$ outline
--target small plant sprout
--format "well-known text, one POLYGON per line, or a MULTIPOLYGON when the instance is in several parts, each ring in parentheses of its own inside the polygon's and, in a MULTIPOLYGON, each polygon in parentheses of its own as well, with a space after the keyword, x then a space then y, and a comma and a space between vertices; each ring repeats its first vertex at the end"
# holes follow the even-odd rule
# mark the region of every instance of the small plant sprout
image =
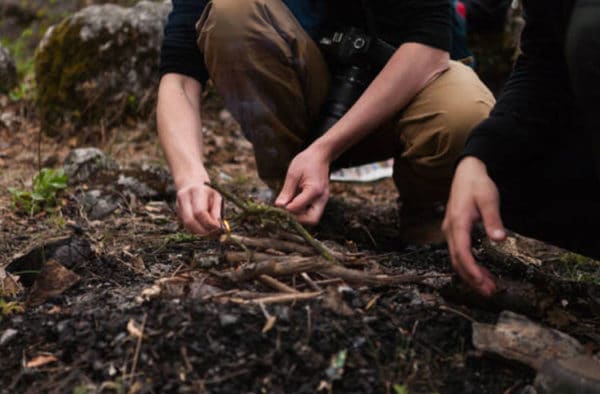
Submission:
POLYGON ((13 206, 18 210, 33 215, 43 210, 51 213, 53 209, 57 204, 57 196, 59 192, 67 187, 68 177, 62 169, 56 170, 44 168, 34 177, 32 190, 25 190, 13 188, 8 189, 12 196, 13 206))

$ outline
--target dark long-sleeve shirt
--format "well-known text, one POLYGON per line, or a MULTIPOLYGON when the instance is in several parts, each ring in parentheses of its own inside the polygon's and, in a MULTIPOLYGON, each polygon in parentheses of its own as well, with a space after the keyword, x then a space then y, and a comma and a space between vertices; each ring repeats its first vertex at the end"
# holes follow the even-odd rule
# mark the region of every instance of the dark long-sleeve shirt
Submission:
MULTIPOLYGON (((533 168, 537 169, 536 179, 529 178, 529 185, 550 184, 575 185, 590 184, 595 177, 593 154, 588 135, 585 130, 591 127, 586 121, 585 112, 591 110, 582 104, 581 90, 574 89, 571 82, 569 65, 566 54, 567 34, 573 9, 586 0, 524 0, 526 24, 521 40, 522 54, 518 59, 504 90, 490 116, 473 131, 465 146, 464 155, 474 156, 482 160, 493 178, 511 181, 533 168)), ((600 80, 590 75, 586 86, 598 92, 600 80)), ((594 62, 600 68, 600 53, 596 50, 591 59, 576 59, 582 62, 594 62)), ((557 189, 557 193, 568 193, 573 191, 557 189)))

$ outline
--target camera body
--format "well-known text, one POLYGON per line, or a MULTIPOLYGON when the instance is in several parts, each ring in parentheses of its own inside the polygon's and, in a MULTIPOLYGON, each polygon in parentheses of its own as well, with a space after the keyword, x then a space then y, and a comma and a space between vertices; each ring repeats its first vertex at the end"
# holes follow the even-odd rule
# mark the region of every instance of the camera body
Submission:
POLYGON ((323 37, 318 42, 322 52, 332 72, 331 86, 324 104, 317 124, 315 128, 315 138, 321 136, 341 118, 358 99, 381 70, 395 51, 394 47, 382 40, 371 36, 356 28, 352 27, 344 31, 337 31, 323 37))

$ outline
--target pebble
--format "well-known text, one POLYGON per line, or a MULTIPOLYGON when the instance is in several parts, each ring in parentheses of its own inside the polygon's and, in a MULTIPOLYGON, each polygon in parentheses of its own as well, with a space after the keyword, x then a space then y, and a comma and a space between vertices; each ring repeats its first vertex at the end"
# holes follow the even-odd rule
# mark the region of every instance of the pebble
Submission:
POLYGON ((14 329, 8 328, 10 329, 5 330, 1 337, 0 338, 0 347, 1 347, 7 344, 11 341, 17 336, 18 332, 19 331, 14 329))
POLYGON ((240 317, 236 315, 224 313, 219 315, 220 324, 224 327, 232 325, 237 323, 238 322, 240 317))

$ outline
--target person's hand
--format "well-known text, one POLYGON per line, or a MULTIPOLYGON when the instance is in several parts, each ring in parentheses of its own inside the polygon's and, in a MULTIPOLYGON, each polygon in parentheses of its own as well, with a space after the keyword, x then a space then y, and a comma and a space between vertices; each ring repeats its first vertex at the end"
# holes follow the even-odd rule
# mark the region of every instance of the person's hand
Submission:
POLYGON ((276 206, 283 208, 295 215, 300 222, 306 224, 313 225, 318 223, 322 215, 329 196, 329 162, 321 152, 317 149, 310 147, 297 155, 291 162, 281 191, 275 202, 276 206))
POLYGON ((469 285, 484 296, 490 296, 495 292, 496 288, 493 277, 488 270, 478 265, 471 251, 471 232, 474 222, 482 220, 487 234, 493 241, 501 241, 505 239, 506 235, 500 215, 500 203, 498 189, 488 174, 484 163, 475 157, 467 157, 458 164, 453 181, 442 228, 446 236, 453 268, 469 285))
POLYGON ((205 185, 205 182, 209 182, 209 178, 207 174, 202 174, 195 178, 185 182, 178 188, 176 205, 178 214, 186 229, 201 236, 208 236, 220 234, 221 229, 221 215, 222 197, 217 191, 205 185))

